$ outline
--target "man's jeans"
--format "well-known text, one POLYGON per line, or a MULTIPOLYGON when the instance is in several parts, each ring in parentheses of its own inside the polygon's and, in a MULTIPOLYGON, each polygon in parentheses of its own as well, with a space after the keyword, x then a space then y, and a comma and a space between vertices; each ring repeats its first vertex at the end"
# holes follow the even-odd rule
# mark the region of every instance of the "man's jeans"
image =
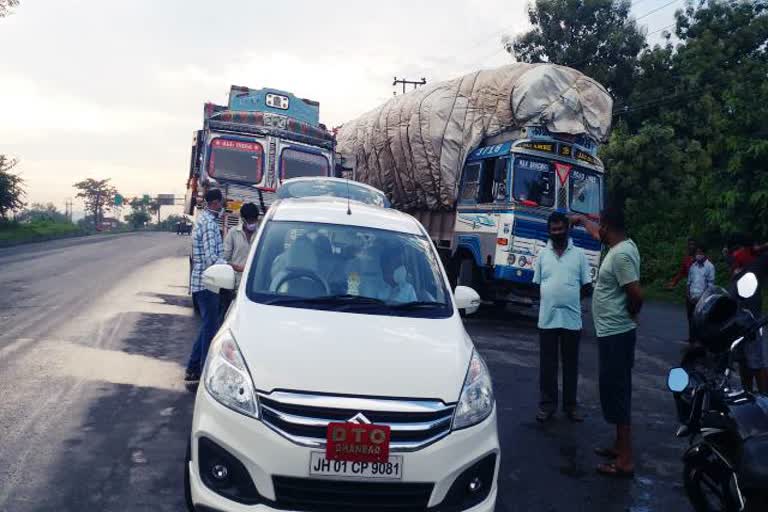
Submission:
POLYGON ((187 367, 187 371, 197 372, 201 373, 204 366, 210 343, 217 331, 219 326, 219 306, 220 300, 219 295, 208 290, 193 292, 193 298, 197 303, 201 318, 201 324, 199 333, 192 350, 187 367))
POLYGON ((560 355, 562 360, 563 386, 563 411, 568 412, 574 411, 577 406, 578 360, 581 331, 564 329, 540 329, 540 409, 547 412, 553 412, 557 409, 558 401, 558 370, 560 355))

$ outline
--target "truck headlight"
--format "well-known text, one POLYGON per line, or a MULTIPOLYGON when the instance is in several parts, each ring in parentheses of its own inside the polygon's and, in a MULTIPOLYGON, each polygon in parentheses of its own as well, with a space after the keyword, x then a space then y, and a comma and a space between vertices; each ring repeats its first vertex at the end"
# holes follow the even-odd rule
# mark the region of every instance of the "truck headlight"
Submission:
POLYGON ((457 430, 474 425, 484 420, 491 414, 494 404, 494 397, 490 375, 486 365, 476 349, 473 353, 463 387, 460 399, 457 405, 453 421, 453 429, 457 430))
POLYGON ((206 389, 210 395, 223 405, 235 411, 255 418, 259 417, 257 400, 252 380, 236 342, 230 330, 224 330, 212 342, 208 355, 203 378, 206 389))

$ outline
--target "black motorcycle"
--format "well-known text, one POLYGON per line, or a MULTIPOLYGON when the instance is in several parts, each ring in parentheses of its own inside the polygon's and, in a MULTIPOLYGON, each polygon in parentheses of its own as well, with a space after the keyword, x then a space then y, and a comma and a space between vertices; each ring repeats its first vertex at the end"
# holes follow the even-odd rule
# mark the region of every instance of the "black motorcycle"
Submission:
POLYGON ((732 389, 731 382, 734 357, 744 340, 762 332, 762 326, 768 324, 768 318, 756 320, 750 312, 741 307, 740 300, 750 298, 758 288, 755 274, 747 273, 738 280, 734 294, 718 289, 708 292, 697 304, 694 314, 694 326, 703 346, 699 352, 693 351, 684 359, 682 367, 671 369, 668 378, 668 387, 673 392, 681 424, 676 436, 690 438, 690 445, 684 455, 684 486, 688 497, 696 512, 768 511, 768 396, 732 389))

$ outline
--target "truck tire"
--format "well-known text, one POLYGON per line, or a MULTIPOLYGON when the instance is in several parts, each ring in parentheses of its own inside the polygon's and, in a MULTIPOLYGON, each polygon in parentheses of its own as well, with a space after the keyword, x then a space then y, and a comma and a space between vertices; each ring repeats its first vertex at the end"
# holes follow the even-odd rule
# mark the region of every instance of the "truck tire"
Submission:
POLYGON ((479 292, 480 276, 480 272, 475 263, 473 258, 464 254, 458 261, 456 273, 456 286, 467 286, 472 288, 479 292))

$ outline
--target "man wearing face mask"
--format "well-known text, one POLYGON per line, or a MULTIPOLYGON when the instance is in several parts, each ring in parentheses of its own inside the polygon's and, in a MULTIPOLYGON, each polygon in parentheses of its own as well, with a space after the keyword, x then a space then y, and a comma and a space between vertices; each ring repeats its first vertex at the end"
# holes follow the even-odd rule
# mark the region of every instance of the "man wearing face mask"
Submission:
POLYGON ((232 266, 235 271, 235 290, 221 290, 220 320, 222 320, 230 305, 239 286, 255 232, 258 226, 259 212, 258 206, 253 203, 245 203, 240 210, 241 224, 229 231, 224 241, 223 259, 232 266))
POLYGON ((536 420, 543 423, 552 417, 558 406, 558 377, 559 353, 562 357, 563 411, 571 421, 580 422, 584 420, 577 410, 578 354, 582 327, 581 298, 591 292, 590 268, 584 251, 574 246, 569 234, 569 220, 563 213, 553 212, 548 219, 549 240, 546 247, 540 251, 535 261, 533 283, 540 285, 540 301, 538 325, 540 332, 540 405, 536 420))
POLYGON ((192 237, 192 270, 190 284, 190 290, 199 309, 201 318, 200 330, 189 358, 185 375, 185 383, 190 386, 198 383, 209 345, 219 326, 219 311, 220 299, 218 294, 206 289, 203 284, 203 273, 209 267, 218 263, 224 263, 222 257, 223 247, 221 231, 217 221, 223 206, 223 195, 219 189, 210 189, 205 193, 206 208, 199 216, 192 237))

